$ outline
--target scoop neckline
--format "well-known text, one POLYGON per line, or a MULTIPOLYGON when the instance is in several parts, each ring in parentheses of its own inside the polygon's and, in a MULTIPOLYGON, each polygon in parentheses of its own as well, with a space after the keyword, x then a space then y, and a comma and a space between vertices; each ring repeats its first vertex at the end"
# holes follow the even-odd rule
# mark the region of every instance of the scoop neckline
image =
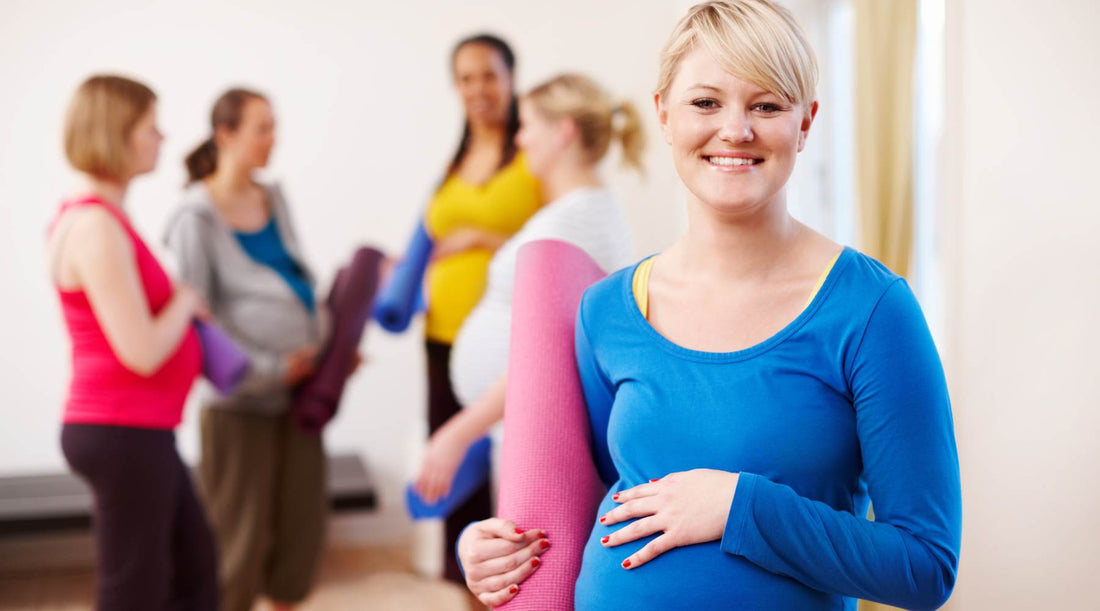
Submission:
POLYGON ((807 306, 792 320, 771 336, 751 346, 736 351, 718 352, 698 350, 686 347, 674 342, 659 332, 642 314, 633 295, 633 277, 636 270, 642 263, 657 256, 654 254, 639 261, 630 267, 622 282, 620 294, 625 303, 629 319, 660 348, 675 356, 693 361, 715 363, 729 363, 751 359, 778 346, 810 321, 826 300, 851 260, 855 252, 851 247, 844 246, 826 277, 825 281, 807 306))

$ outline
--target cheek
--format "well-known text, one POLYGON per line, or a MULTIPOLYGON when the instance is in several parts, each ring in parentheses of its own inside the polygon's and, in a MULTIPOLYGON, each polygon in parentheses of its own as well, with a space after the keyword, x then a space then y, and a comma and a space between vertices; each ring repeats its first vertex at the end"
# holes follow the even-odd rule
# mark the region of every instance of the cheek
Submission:
POLYGON ((707 142, 709 137, 715 130, 710 128, 704 118, 686 116, 679 117, 674 121, 670 121, 667 133, 670 143, 678 154, 685 155, 692 155, 707 142))

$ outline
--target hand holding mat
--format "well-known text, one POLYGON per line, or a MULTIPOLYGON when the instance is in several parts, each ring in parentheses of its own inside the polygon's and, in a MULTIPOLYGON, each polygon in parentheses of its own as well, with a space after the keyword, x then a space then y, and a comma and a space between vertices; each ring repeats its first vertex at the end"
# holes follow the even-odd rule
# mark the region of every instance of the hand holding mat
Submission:
POLYGON ((350 264, 338 273, 329 297, 333 323, 330 338, 320 355, 316 372, 296 391, 293 408, 293 419, 301 429, 318 433, 335 415, 365 327, 370 317, 372 301, 377 287, 379 266, 383 256, 379 250, 363 247, 356 251, 350 264))
POLYGON ((512 610, 572 610, 583 551, 604 491, 592 457, 587 409, 575 361, 574 344, 575 318, 583 291, 606 275, 580 248, 557 240, 537 240, 522 247, 518 253, 515 278, 498 515, 525 530, 539 527, 547 532, 552 545, 541 557, 542 565, 523 584, 515 598, 498 608, 512 610))
POLYGON ((406 329, 423 298, 422 293, 423 278, 433 247, 433 243, 421 221, 417 226, 408 246, 404 258, 396 265, 388 282, 382 289, 374 309, 374 317, 383 328, 392 333, 400 333, 406 329))
POLYGON ((231 395, 246 376, 250 367, 250 359, 243 349, 217 325, 209 322, 195 321, 194 325, 198 333, 202 348, 203 374, 222 395, 231 395))
POLYGON ((406 487, 406 502, 409 515, 415 520, 436 518, 443 519, 447 517, 487 481, 490 471, 490 457, 492 444, 489 437, 485 436, 474 442, 470 447, 456 473, 450 490, 447 495, 433 504, 426 503, 415 490, 411 483, 406 487))

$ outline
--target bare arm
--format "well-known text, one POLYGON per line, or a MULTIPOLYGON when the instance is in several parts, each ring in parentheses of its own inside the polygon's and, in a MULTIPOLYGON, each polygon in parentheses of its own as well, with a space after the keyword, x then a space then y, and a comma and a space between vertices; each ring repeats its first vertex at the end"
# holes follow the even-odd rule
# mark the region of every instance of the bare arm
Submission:
POLYGON ((61 253, 61 266, 69 269, 88 298, 94 313, 112 349, 123 365, 139 375, 148 376, 156 372, 177 348, 195 315, 205 316, 206 307, 197 292, 180 284, 166 307, 155 317, 149 309, 128 237, 118 222, 105 211, 92 209, 79 212, 80 218, 74 219, 61 253))
POLYGON ((432 260, 439 260, 471 249, 480 248, 495 252, 508 240, 509 236, 484 229, 475 227, 463 227, 455 230, 446 236, 436 241, 431 254, 432 260))
POLYGON ((487 433, 492 426, 503 419, 505 406, 506 386, 506 375, 502 375, 489 389, 486 393, 475 402, 457 413, 441 427, 437 434, 445 432, 449 435, 453 435, 468 446, 487 433))
POLYGON ((506 376, 501 376, 481 398, 452 417, 432 435, 416 484, 416 489, 426 502, 433 503, 448 494, 458 469, 471 445, 503 417, 505 400, 506 376))

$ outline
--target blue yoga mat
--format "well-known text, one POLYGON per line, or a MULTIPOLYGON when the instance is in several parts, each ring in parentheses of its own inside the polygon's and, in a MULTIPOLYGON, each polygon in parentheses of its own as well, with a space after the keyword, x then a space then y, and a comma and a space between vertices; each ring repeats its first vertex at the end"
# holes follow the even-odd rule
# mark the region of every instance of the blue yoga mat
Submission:
POLYGON ((429 505, 417 494, 411 484, 407 486, 406 493, 407 510, 414 520, 429 519, 444 519, 461 505, 480 487, 488 480, 490 471, 491 439, 487 436, 476 441, 469 449, 455 476, 450 492, 436 503, 429 505))
POLYGON ((402 333, 409 325, 413 315, 423 306, 422 284, 424 275, 433 247, 433 243, 422 222, 419 222, 410 241, 403 259, 395 268, 388 282, 382 289, 375 304, 374 317, 383 328, 392 333, 402 333))

